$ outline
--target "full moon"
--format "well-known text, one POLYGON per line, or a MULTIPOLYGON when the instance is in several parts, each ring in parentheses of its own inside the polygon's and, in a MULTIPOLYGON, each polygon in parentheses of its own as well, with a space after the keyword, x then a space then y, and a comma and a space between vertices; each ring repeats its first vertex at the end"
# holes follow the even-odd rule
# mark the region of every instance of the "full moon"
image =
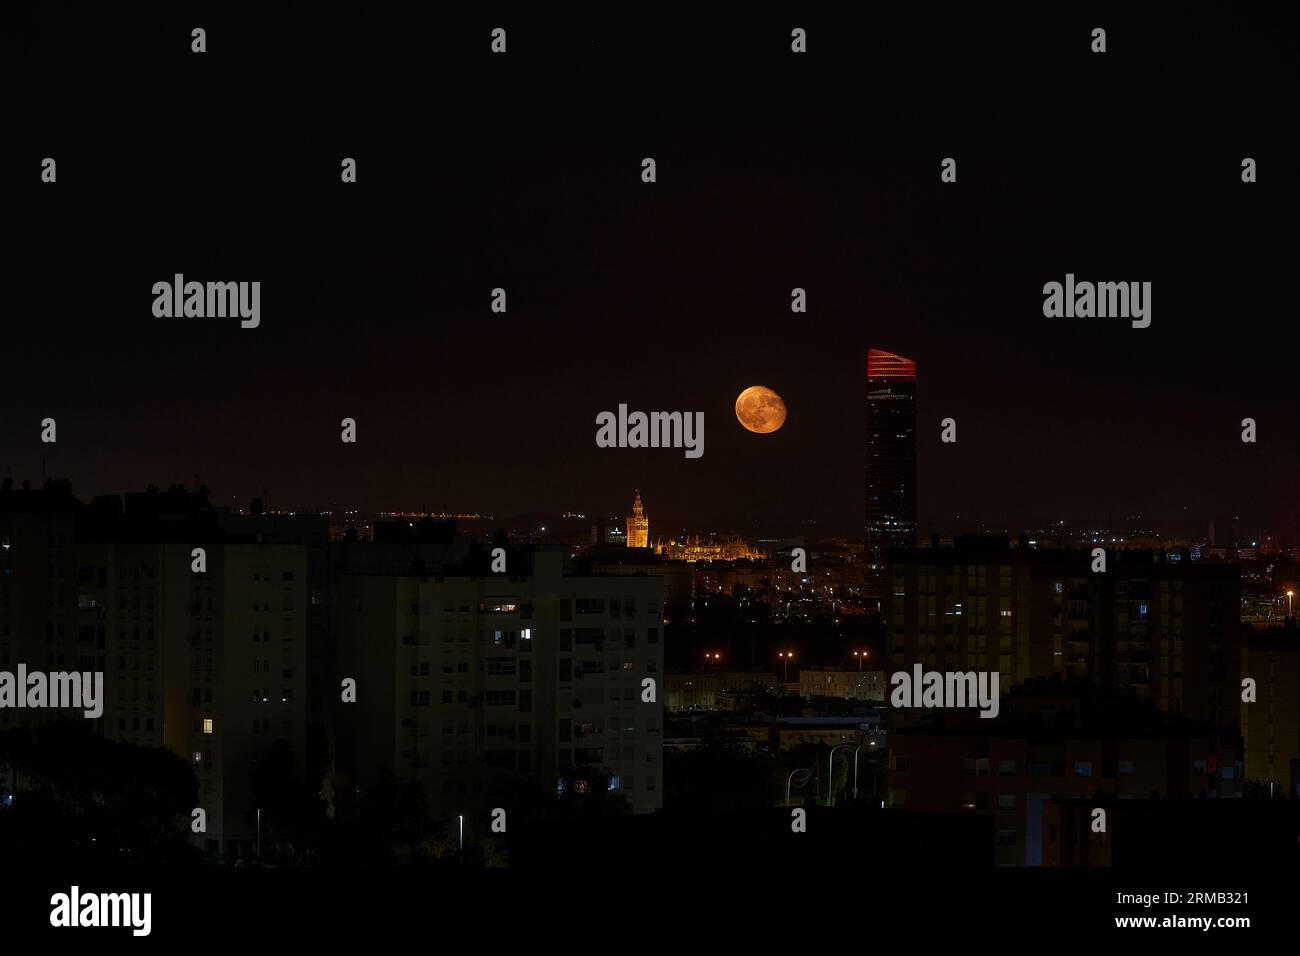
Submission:
POLYGON ((744 428, 752 432, 762 434, 774 433, 784 424, 787 413, 785 403, 778 394, 769 388, 762 386, 751 386, 743 391, 738 397, 735 404, 737 418, 744 428))

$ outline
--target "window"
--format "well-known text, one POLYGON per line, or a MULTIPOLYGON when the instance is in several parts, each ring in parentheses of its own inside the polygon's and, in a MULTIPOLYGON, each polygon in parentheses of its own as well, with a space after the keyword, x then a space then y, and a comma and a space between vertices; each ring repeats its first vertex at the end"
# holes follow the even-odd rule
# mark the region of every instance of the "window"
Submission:
POLYGON ((1016 794, 998 794, 998 809, 1004 811, 1013 811, 1016 807, 1016 794))
POLYGON ((1074 776, 1077 778, 1090 778, 1092 775, 1092 766, 1091 762, 1085 761, 1076 761, 1074 764, 1074 776))
POLYGON ((1135 763, 1131 760, 1118 760, 1118 774, 1124 776, 1135 775, 1135 763))
POLYGON ((998 770, 999 776, 1014 776, 1016 773, 1016 761, 1012 760, 998 760, 998 770))
POLYGON ((489 690, 484 692, 484 701, 487 706, 515 706, 517 693, 513 688, 509 690, 489 690))
POLYGON ((203 718, 203 733, 209 735, 213 733, 213 718, 203 718))

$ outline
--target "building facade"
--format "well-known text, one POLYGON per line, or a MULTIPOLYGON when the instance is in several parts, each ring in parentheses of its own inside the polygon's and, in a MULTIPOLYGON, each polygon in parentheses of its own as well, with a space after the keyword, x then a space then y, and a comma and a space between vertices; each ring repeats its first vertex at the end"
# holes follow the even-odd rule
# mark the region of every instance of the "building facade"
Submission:
POLYGON ((931 669, 998 671, 1002 688, 1037 677, 1070 677, 1131 689, 1138 698, 1156 702, 1162 711, 1227 725, 1237 720, 1240 684, 1239 630, 1240 576, 1237 566, 1195 563, 1152 552, 1111 550, 1106 573, 1093 573, 1091 553, 1009 547, 1005 539, 966 538, 949 548, 918 548, 891 553, 893 590, 888 618, 891 663, 896 670, 919 663, 931 669))
POLYGON ((638 488, 634 493, 634 499, 632 513, 626 520, 626 546, 630 548, 649 548, 649 519, 645 512, 638 488))
POLYGON ((429 576, 339 573, 335 578, 333 613, 340 676, 356 679, 357 702, 339 704, 336 788, 341 801, 385 772, 423 782, 436 816, 467 814, 480 821, 522 784, 550 793, 587 786, 598 775, 607 775, 609 789, 624 793, 632 812, 650 812, 662 806, 663 583, 659 577, 577 574, 568 564, 567 549, 537 548, 517 556, 528 565, 511 575, 491 575, 445 566, 429 576))
POLYGON ((889 549, 915 547, 917 530, 916 470, 916 366, 913 360, 871 348, 867 361, 867 431, 865 445, 865 583, 867 595, 884 613, 888 613, 887 596, 886 554, 889 549))

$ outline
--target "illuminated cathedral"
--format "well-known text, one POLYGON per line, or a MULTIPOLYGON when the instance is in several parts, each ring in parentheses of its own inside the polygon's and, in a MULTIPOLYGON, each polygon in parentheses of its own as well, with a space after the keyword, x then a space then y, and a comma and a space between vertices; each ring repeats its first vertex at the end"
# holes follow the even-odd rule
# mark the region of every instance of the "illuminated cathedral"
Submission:
POLYGON ((626 523, 626 547, 641 548, 647 548, 649 544, 649 524, 638 489, 634 493, 634 501, 631 515, 627 516, 626 523))

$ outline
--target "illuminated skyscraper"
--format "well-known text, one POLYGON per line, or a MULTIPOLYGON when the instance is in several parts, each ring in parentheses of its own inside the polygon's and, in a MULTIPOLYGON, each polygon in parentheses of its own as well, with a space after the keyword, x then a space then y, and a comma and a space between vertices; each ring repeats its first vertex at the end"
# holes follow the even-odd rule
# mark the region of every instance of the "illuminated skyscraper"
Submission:
POLYGON ((634 493, 634 501, 632 514, 627 517, 626 542, 627 547, 642 548, 649 548, 648 518, 645 514, 638 488, 634 493))
POLYGON ((865 473, 865 584, 868 597, 881 602, 881 607, 887 608, 886 550, 892 547, 915 547, 917 531, 916 482, 916 365, 912 360, 876 349, 869 349, 867 366, 867 423, 865 473))

